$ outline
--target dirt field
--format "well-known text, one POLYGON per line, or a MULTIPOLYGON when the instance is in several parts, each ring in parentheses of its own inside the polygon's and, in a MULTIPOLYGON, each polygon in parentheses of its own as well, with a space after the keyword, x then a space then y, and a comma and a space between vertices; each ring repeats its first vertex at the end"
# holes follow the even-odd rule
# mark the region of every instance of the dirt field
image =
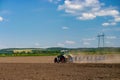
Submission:
MULTIPOLYGON (((73 55, 73 62, 76 63, 120 63, 120 54, 112 54, 108 55, 73 55)), ((27 57, 0 57, 0 63, 53 63, 53 61, 56 56, 31 56, 27 57)))
MULTIPOLYGON (((72 63, 61 63, 57 64, 53 63, 53 58, 54 60, 55 56, 45 56, 27 57, 0 57, 0 80, 120 80, 120 58, 117 54, 117 56, 105 56, 105 60, 103 62, 103 59, 101 64, 100 62, 102 61, 92 61, 91 63, 89 62, 87 63, 86 59, 89 59, 87 54, 87 56, 81 56, 81 57, 83 61, 77 62, 79 61, 72 63), (83 63, 84 62, 86 63, 83 63)), ((92 58, 93 60, 96 59, 96 55, 95 57, 93 56, 92 58)))
POLYGON ((91 63, 87 64, 83 64, 83 63, 81 64, 73 63, 69 64, 69 63, 64 64, 66 63, 61 64, 47 63, 1 63, 0 66, 0 80, 120 80, 120 64, 90 64, 91 63))
POLYGON ((0 57, 0 63, 54 63, 54 61, 53 61, 56 56, 29 56, 27 57, 0 57))

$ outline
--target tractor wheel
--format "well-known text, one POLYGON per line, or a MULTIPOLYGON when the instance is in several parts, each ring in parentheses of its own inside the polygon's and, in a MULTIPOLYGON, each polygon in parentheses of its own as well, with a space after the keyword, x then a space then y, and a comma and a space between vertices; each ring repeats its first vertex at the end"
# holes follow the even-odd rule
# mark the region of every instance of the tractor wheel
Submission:
POLYGON ((54 58, 54 63, 58 63, 58 62, 57 58, 54 58))

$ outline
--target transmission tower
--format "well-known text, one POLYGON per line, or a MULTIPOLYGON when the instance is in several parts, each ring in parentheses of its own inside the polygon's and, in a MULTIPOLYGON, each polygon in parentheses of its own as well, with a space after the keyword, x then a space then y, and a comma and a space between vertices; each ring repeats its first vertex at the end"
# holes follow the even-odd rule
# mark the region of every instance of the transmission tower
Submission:
POLYGON ((103 32, 102 34, 98 34, 97 38, 98 36, 98 48, 101 48, 99 47, 104 48, 104 36, 105 36, 103 32))

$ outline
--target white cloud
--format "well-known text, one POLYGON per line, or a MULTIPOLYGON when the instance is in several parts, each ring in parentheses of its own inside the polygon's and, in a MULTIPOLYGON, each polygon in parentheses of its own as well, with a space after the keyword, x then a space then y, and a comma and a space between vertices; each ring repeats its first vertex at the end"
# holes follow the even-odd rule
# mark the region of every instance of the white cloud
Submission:
POLYGON ((2 22, 3 21, 3 17, 0 16, 0 22, 2 22))
POLYGON ((83 42, 89 41, 93 41, 97 38, 92 37, 94 38, 90 38, 82 39, 83 42))
POLYGON ((65 41, 60 43, 57 43, 57 46, 60 47, 64 47, 68 45, 73 45, 77 42, 69 40, 68 40, 65 41))
POLYGON ((64 42, 66 43, 64 44, 75 44, 77 42, 68 40, 64 42))
POLYGON ((116 16, 115 18, 115 22, 120 22, 120 16, 116 16))
POLYGON ((58 9, 60 10, 64 9, 69 10, 77 10, 82 9, 82 6, 76 3, 78 2, 75 2, 75 3, 68 0, 65 0, 64 5, 59 5, 58 9), (74 4, 73 5, 73 3, 74 3, 74 4))
POLYGON ((100 10, 97 12, 95 12, 95 15, 100 16, 113 16, 113 17, 120 14, 119 13, 118 11, 114 9, 108 9, 110 8, 106 9, 100 10))
POLYGON ((77 18, 81 20, 85 20, 94 19, 96 16, 94 14, 90 13, 83 13, 81 17, 79 17, 77 18))
POLYGON ((117 24, 116 22, 111 22, 111 26, 112 24, 113 26, 117 24))
POLYGON ((117 24, 116 22, 105 22, 107 23, 103 23, 102 26, 113 26, 117 24))
POLYGON ((104 26, 109 26, 111 24, 107 22, 102 24, 104 26))
POLYGON ((62 0, 48 0, 49 2, 54 3, 56 4, 60 2, 62 0))
POLYGON ((66 45, 62 43, 58 43, 57 46, 62 47, 64 47, 66 45))
POLYGON ((70 28, 65 26, 61 28, 64 30, 66 30, 70 28))
POLYGON ((116 39, 118 37, 114 36, 108 36, 105 38, 110 39, 116 39))
POLYGON ((98 0, 65 0, 63 5, 60 5, 58 7, 59 10, 65 10, 65 12, 68 11, 67 13, 69 13, 69 14, 78 15, 79 16, 81 15, 81 13, 87 13, 92 11, 95 11, 99 9, 101 5, 98 0), (69 12, 70 12, 74 12, 74 14, 69 12), (69 11, 70 11, 70 12, 69 11))
POLYGON ((83 45, 90 45, 90 43, 88 42, 83 42, 83 45))
POLYGON ((105 7, 105 4, 102 3, 98 0, 65 0, 64 3, 65 4, 59 5, 58 6, 58 10, 64 10, 67 14, 71 14, 71 15, 76 17, 77 19, 82 20, 91 20, 96 18, 97 17, 102 17, 109 16, 113 18, 111 22, 111 20, 109 20, 105 23, 101 24, 104 26, 112 25, 113 26, 117 24, 119 21, 120 23, 120 12, 114 8, 112 7, 113 8, 109 7, 105 7))
POLYGON ((92 46, 91 43, 97 39, 94 37, 92 38, 86 38, 82 39, 82 44, 87 47, 88 46, 92 46))
POLYGON ((39 43, 35 43, 35 46, 40 46, 40 44, 39 43))
POLYGON ((115 31, 116 32, 120 32, 120 28, 115 27, 113 28, 105 28, 101 31, 104 32, 111 32, 115 31))

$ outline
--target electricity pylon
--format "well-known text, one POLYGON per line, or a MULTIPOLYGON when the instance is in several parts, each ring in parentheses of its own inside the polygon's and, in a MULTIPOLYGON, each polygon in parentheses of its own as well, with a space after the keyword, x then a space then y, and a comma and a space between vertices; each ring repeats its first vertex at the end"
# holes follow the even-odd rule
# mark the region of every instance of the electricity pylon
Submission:
POLYGON ((103 32, 102 34, 98 34, 97 38, 98 37, 98 48, 103 47, 104 48, 104 37, 105 36, 103 32), (102 43, 101 43, 102 42, 102 43), (102 44, 102 45, 101 45, 102 44))

